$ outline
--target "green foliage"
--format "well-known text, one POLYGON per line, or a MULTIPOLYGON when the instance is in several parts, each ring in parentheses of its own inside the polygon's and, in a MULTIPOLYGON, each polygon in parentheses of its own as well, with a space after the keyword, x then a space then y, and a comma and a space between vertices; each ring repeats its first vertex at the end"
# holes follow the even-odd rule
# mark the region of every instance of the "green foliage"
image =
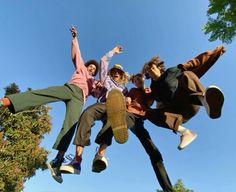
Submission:
POLYGON ((10 84, 12 85, 6 87, 5 89, 4 87, 5 91, 5 95, 11 95, 9 94, 19 93, 20 91, 19 87, 14 83, 10 84))
POLYGON ((214 41, 218 39, 225 43, 230 43, 234 40, 233 39, 236 34, 236 1, 234 0, 210 0, 209 8, 207 13, 208 19, 208 21, 203 28, 205 34, 211 33, 209 40, 210 41, 214 41))
MULTIPOLYGON (((185 187, 181 179, 178 179, 176 183, 173 187, 173 188, 175 191, 176 192, 195 192, 193 190, 187 189, 185 187)), ((163 190, 157 190, 157 192, 163 192, 163 190)))
MULTIPOLYGON (((51 120, 49 114, 49 107, 45 106, 39 106, 27 111, 13 114, 6 108, 0 109, 0 191, 5 192, 17 192, 22 191, 24 182, 29 178, 34 176, 37 169, 45 169, 48 152, 43 148, 39 146, 44 134, 50 132, 51 128, 51 120)), ((19 92, 18 86, 14 83, 5 88, 6 92, 6 95, 14 93, 19 92)))

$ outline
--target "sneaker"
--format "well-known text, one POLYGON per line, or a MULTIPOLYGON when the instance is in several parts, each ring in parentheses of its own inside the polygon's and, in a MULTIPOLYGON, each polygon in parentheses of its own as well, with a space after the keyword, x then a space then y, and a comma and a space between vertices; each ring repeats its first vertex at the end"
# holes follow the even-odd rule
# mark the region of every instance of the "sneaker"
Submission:
POLYGON ((122 92, 117 89, 112 89, 108 94, 108 96, 106 102, 107 116, 108 120, 111 124, 112 129, 114 137, 117 142, 121 144, 125 143, 128 139, 128 131, 126 121, 126 105, 124 97, 122 93, 122 92))
POLYGON ((74 158, 70 163, 66 165, 62 165, 60 168, 61 173, 66 174, 77 174, 79 175, 81 171, 81 161, 79 162, 74 158))
POLYGON ((186 147, 197 138, 197 134, 192 131, 188 130, 182 134, 180 138, 180 143, 178 147, 179 150, 181 150, 185 148, 186 147))
POLYGON ((108 159, 107 161, 106 157, 98 155, 99 154, 96 154, 93 161, 92 167, 92 171, 98 173, 102 172, 104 170, 108 167, 108 159))
POLYGON ((221 111, 224 101, 224 97, 223 93, 218 87, 214 86, 210 86, 205 90, 204 99, 205 100, 204 105, 208 114, 210 118, 215 119, 220 117, 221 115, 221 111))
POLYGON ((51 174, 54 179, 59 183, 62 183, 63 181, 60 170, 60 165, 61 167, 63 160, 64 162, 64 158, 63 157, 61 158, 58 157, 54 159, 48 163, 47 164, 48 169, 51 171, 51 174))

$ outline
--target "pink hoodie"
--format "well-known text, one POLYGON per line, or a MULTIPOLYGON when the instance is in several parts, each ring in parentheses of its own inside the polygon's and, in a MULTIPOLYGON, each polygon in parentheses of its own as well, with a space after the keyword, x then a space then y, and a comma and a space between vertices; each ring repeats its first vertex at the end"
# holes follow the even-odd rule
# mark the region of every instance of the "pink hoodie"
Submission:
POLYGON ((94 87, 95 89, 95 82, 96 82, 93 77, 89 74, 85 65, 84 66, 84 62, 80 52, 79 46, 77 38, 73 38, 72 43, 72 60, 74 64, 75 68, 75 70, 69 82, 69 84, 73 84, 79 87, 83 92, 84 102, 85 102, 87 98, 91 93, 93 89, 94 87))

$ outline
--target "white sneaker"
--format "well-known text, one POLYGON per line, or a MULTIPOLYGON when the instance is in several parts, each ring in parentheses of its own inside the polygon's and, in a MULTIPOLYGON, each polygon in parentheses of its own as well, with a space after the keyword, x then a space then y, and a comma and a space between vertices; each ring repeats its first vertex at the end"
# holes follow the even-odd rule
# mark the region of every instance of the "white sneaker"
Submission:
POLYGON ((209 86, 205 91, 204 95, 204 99, 203 103, 208 114, 210 118, 215 119, 220 117, 221 115, 221 111, 224 101, 224 97, 223 93, 218 87, 214 86, 209 86))
POLYGON ((197 134, 195 132, 188 130, 187 130, 181 135, 180 139, 180 143, 178 147, 179 150, 181 150, 185 148, 186 147, 197 138, 197 134))
POLYGON ((98 155, 99 154, 96 154, 93 161, 92 167, 92 171, 98 173, 102 172, 104 170, 108 167, 108 161, 106 157, 98 155))

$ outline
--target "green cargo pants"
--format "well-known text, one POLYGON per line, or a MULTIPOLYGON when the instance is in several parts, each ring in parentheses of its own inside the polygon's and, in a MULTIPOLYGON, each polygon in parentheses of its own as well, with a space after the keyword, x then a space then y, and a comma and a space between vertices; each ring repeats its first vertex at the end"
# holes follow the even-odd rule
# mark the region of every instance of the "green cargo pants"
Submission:
POLYGON ((8 109, 13 113, 15 113, 29 109, 30 107, 37 106, 53 102, 60 101, 64 101, 66 108, 66 112, 65 117, 62 128, 54 144, 53 148, 57 150, 66 151, 69 146, 75 131, 77 123, 83 107, 84 102, 83 99, 83 94, 82 90, 78 87, 72 84, 66 84, 62 86, 57 86, 49 87, 45 89, 30 91, 9 95, 7 96, 10 100, 12 104, 8 109))

